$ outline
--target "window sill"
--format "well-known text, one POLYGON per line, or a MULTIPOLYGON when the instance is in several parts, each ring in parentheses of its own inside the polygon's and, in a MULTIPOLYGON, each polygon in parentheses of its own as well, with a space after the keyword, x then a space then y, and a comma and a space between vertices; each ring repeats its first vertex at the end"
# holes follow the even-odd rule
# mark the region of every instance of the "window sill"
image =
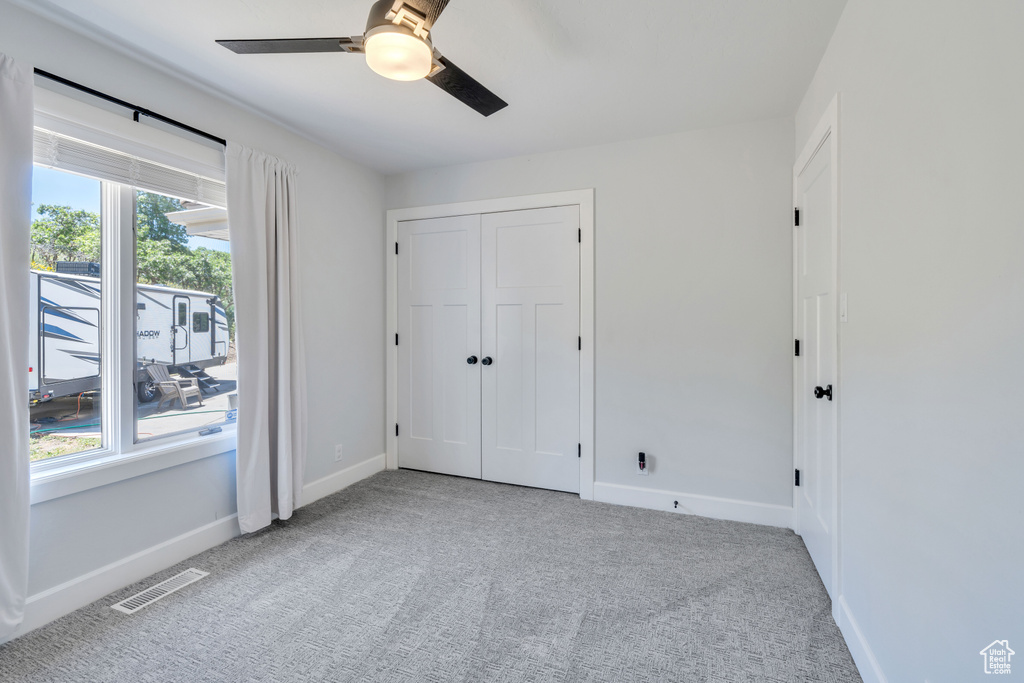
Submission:
POLYGON ((31 505, 37 504, 67 496, 232 451, 236 448, 236 427, 226 425, 221 433, 204 437, 197 437, 193 434, 153 444, 143 444, 130 453, 101 455, 94 459, 34 473, 31 478, 31 505))

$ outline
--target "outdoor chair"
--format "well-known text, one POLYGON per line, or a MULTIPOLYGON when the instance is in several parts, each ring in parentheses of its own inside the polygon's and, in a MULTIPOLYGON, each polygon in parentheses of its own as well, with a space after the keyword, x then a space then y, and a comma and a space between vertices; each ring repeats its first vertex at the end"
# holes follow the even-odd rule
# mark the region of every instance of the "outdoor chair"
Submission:
POLYGON ((161 395, 157 408, 158 412, 162 410, 163 404, 169 401, 172 407, 175 399, 179 400, 183 409, 187 409, 189 397, 194 395, 199 401, 198 405, 203 406, 203 400, 197 379, 193 378, 184 379, 171 377, 166 365, 153 364, 146 367, 147 371, 159 390, 161 395))

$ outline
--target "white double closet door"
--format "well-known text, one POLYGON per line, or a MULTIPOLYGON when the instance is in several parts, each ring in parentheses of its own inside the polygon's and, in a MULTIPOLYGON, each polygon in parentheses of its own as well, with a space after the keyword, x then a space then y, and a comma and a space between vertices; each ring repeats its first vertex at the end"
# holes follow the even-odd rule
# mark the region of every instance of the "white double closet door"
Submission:
POLYGON ((571 492, 579 492, 579 207, 570 206, 400 222, 398 228, 398 322, 399 410, 398 459, 400 467, 571 492))

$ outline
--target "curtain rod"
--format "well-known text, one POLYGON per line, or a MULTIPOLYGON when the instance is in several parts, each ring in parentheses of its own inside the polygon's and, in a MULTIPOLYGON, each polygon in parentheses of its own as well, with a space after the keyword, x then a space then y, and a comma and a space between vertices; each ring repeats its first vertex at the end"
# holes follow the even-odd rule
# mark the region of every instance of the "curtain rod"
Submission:
POLYGON ((226 147, 226 140, 139 106, 133 104, 40 69, 36 68, 33 72, 37 75, 133 111, 133 118, 136 122, 140 121, 140 116, 145 116, 204 138, 226 147))

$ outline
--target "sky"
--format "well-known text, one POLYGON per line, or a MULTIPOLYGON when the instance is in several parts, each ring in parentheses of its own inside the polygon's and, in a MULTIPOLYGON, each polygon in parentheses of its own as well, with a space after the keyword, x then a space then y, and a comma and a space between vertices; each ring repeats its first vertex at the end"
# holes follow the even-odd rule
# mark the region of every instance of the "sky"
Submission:
MULTIPOLYGON (((100 212, 101 198, 100 181, 37 165, 33 167, 33 218, 35 214, 35 207, 46 204, 65 205, 77 210, 84 210, 98 214, 100 212)), ((189 237, 190 248, 204 247, 214 250, 226 252, 230 251, 228 242, 201 237, 189 237)))

